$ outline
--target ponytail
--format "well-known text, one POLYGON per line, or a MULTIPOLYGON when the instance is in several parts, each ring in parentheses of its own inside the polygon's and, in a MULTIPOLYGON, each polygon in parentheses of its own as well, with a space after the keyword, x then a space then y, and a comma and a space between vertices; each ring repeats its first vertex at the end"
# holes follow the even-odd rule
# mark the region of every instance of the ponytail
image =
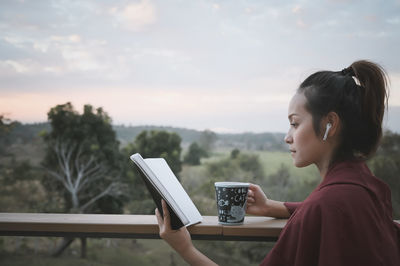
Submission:
POLYGON ((335 152, 332 162, 349 159, 366 159, 375 153, 382 135, 382 122, 388 97, 387 87, 388 81, 387 76, 383 68, 377 64, 363 60, 355 62, 341 71, 323 71, 317 72, 308 77, 299 87, 298 93, 304 93, 307 100, 306 107, 313 116, 313 124, 316 134, 320 135, 320 123, 322 118, 332 111, 337 113, 341 121, 340 143, 335 152))
POLYGON ((370 151, 365 155, 368 157, 375 152, 379 144, 379 142, 382 136, 382 123, 386 106, 388 109, 388 93, 387 89, 388 81, 387 75, 384 69, 377 64, 364 60, 353 62, 350 67, 354 70, 355 78, 357 78, 363 91, 362 108, 362 112, 364 123, 366 123, 366 129, 370 136, 371 144, 370 151))
POLYGON ((359 81, 361 86, 365 91, 364 96, 363 107, 363 111, 376 126, 381 125, 384 115, 385 105, 387 109, 388 93, 386 89, 388 82, 387 76, 383 68, 378 65, 368 61, 363 60, 354 62, 351 66, 354 70, 355 76, 359 81))

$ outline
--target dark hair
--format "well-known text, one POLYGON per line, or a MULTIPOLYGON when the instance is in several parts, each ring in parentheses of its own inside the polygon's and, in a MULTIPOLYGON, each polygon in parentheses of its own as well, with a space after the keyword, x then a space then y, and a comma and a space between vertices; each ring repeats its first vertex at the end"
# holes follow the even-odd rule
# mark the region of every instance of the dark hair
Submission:
POLYGON ((366 159, 375 153, 382 135, 382 122, 388 97, 387 88, 387 76, 383 68, 377 64, 364 60, 351 63, 351 66, 341 71, 322 71, 314 73, 302 82, 297 92, 304 94, 307 100, 306 107, 313 117, 313 126, 317 135, 321 135, 320 124, 322 118, 332 111, 337 113, 341 121, 340 143, 333 156, 331 163, 338 161, 349 159, 366 159))

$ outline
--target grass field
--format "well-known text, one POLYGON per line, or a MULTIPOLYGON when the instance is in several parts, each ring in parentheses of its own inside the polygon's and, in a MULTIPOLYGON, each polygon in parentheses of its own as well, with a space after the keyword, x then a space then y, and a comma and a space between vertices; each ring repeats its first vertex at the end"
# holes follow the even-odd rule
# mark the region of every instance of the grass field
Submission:
MULTIPOLYGON (((0 242, 4 245, 9 245, 8 248, 3 248, 0 252, 0 265, 5 266, 67 266, 114 266, 112 265, 124 266, 141 265, 139 266, 154 265, 174 265, 176 266, 187 265, 163 240, 142 240, 120 239, 87 239, 87 258, 80 258, 79 242, 75 240, 74 244, 65 251, 62 256, 55 258, 50 256, 50 250, 47 250, 42 247, 37 250, 31 245, 36 241, 46 246, 54 243, 56 239, 35 238, 11 237, 0 237, 0 242), (7 250, 16 248, 11 245, 21 241, 25 244, 12 252, 7 250)), ((258 265, 260 262, 250 262, 245 258, 235 260, 229 252, 226 252, 227 247, 232 247, 232 242, 198 240, 193 242, 199 249, 221 265, 258 265), (213 250, 220 249, 224 252, 215 253, 211 254, 213 250)), ((256 244, 265 245, 265 253, 270 249, 273 243, 242 242, 236 242, 236 249, 256 244)))
POLYGON ((159 262, 164 262, 164 265, 186 265, 184 261, 170 248, 162 240, 141 240, 119 239, 88 239, 87 244, 87 259, 80 258, 80 250, 79 241, 75 241, 61 257, 56 258, 49 256, 51 249, 46 250, 43 246, 48 247, 55 243, 56 239, 36 238, 43 247, 36 249, 33 247, 36 239, 30 238, 30 239, 18 237, 1 237, 3 244, 9 246, 0 252, 0 265, 5 266, 9 265, 16 266, 22 265, 39 266, 69 265, 80 266, 84 266, 89 265, 93 266, 118 265, 122 266, 143 265, 160 265, 159 262), (16 249, 12 246, 17 242, 23 242, 23 244, 16 249), (5 249, 14 249, 14 251, 5 251, 5 249))
MULTIPOLYGON (((263 166, 266 177, 267 176, 277 172, 279 168, 282 164, 288 168, 290 173, 292 177, 297 177, 304 180, 314 179, 318 174, 318 169, 314 166, 310 166, 303 168, 298 168, 294 166, 292 160, 291 156, 289 152, 275 151, 244 151, 244 153, 249 153, 258 155, 263 166)), ((229 157, 231 151, 226 149, 222 149, 217 151, 213 153, 211 157, 202 159, 202 163, 212 162, 217 161, 221 159, 229 157)))

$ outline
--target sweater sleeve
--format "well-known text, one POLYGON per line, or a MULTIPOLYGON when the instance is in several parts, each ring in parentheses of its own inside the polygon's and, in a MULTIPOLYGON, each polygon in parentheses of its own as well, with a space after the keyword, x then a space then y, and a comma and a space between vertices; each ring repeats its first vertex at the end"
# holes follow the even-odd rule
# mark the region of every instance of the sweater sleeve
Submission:
POLYGON ((284 202, 285 207, 287 208, 291 216, 291 213, 292 215, 294 211, 300 206, 301 206, 302 202, 284 202))

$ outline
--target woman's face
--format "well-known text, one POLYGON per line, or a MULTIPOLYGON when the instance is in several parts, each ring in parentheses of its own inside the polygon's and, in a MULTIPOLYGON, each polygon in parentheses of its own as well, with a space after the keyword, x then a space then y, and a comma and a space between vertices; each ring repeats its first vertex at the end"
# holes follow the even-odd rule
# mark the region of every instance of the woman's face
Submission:
POLYGON ((305 106, 306 102, 305 95, 297 93, 293 97, 289 105, 288 116, 290 124, 290 128, 285 138, 285 142, 288 143, 295 167, 304 167, 314 163, 318 165, 324 158, 326 154, 324 151, 324 144, 321 137, 316 136, 313 126, 312 114, 308 112, 305 106))

